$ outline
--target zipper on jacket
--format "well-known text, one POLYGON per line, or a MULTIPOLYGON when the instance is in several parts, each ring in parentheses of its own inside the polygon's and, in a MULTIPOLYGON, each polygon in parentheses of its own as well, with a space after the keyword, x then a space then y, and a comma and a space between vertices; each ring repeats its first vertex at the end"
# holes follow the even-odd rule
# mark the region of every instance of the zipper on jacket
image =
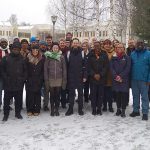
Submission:
POLYGON ((56 59, 55 61, 55 80, 56 78, 56 59))

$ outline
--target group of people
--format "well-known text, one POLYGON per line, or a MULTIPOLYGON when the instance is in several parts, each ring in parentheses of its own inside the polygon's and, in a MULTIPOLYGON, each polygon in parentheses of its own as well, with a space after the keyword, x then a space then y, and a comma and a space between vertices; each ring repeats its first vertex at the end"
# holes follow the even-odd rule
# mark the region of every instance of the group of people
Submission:
POLYGON ((77 98, 78 108, 78 115, 84 115, 83 104, 91 101, 92 115, 102 115, 102 112, 108 111, 114 113, 113 102, 116 102, 117 109, 116 116, 126 117, 126 108, 129 103, 129 89, 132 88, 133 102, 133 112, 129 115, 132 117, 140 116, 140 102, 142 102, 142 120, 148 120, 149 102, 148 92, 150 81, 150 53, 145 46, 143 41, 139 40, 135 44, 135 40, 129 40, 127 50, 123 44, 116 40, 112 41, 108 39, 99 41, 94 37, 90 43, 88 39, 86 39, 81 42, 76 38, 72 39, 72 34, 68 33, 65 38, 60 39, 58 43, 53 41, 52 36, 47 36, 45 41, 39 40, 35 37, 31 37, 30 43, 25 39, 19 40, 19 38, 15 38, 12 44, 10 44, 8 49, 8 42, 5 38, 0 40, 0 107, 2 104, 2 90, 4 90, 4 102, 3 106, 4 114, 3 121, 7 121, 9 116, 11 100, 14 98, 15 110, 15 118, 22 119, 21 111, 23 106, 23 87, 26 91, 26 107, 28 116, 37 116, 40 114, 41 106, 41 97, 43 97, 43 107, 44 111, 49 111, 49 101, 50 103, 50 116, 59 116, 59 107, 66 108, 67 104, 69 105, 68 109, 65 115, 69 116, 73 114, 73 109, 77 89, 78 100, 77 98))

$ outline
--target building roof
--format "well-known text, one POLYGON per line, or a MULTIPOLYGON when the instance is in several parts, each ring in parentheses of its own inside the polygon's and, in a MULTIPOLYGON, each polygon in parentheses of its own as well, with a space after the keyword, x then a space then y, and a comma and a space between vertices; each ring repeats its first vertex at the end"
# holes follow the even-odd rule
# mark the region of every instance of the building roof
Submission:
POLYGON ((9 21, 0 21, 0 26, 6 26, 11 27, 12 26, 9 21))

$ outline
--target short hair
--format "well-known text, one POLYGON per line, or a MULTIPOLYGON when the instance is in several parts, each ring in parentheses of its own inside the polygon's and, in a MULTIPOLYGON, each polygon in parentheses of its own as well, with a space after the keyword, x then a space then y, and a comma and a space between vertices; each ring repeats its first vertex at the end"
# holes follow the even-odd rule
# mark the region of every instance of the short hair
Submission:
POLYGON ((78 40, 76 41, 80 42, 78 38, 74 38, 73 37, 72 42, 75 40, 78 40))
POLYGON ((47 35, 46 38, 47 40, 48 38, 52 39, 52 36, 51 35, 47 35))
POLYGON ((26 43, 28 44, 28 41, 26 39, 22 39, 21 42, 21 44, 26 43))
POLYGON ((66 39, 62 38, 58 40, 60 41, 58 42, 62 41, 65 42, 65 40, 66 39))

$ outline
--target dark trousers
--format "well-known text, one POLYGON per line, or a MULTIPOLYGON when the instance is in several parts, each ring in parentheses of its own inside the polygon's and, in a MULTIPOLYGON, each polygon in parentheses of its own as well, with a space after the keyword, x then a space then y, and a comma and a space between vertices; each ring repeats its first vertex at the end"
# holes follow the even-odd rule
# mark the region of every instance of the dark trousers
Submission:
POLYGON ((68 104, 68 90, 66 88, 65 90, 61 89, 61 102, 62 106, 66 105, 67 102, 68 104))
POLYGON ((38 113, 40 113, 41 105, 41 91, 34 92, 32 91, 26 90, 28 91, 26 91, 28 96, 27 97, 26 101, 27 105, 27 112, 38 113))
POLYGON ((50 87, 50 99, 51 107, 59 108, 60 101, 61 87, 50 87))
POLYGON ((115 92, 116 94, 116 99, 117 109, 126 109, 127 104, 128 100, 128 93, 124 92, 115 92))
POLYGON ((10 101, 14 96, 15 102, 15 112, 16 114, 20 114, 22 107, 22 90, 18 91, 4 91, 4 115, 9 115, 10 107, 9 108, 10 102, 10 101))
MULTIPOLYGON (((103 107, 107 109, 107 103, 110 109, 111 107, 112 109, 113 97, 112 87, 108 86, 105 86, 104 89, 104 94, 103 107)), ((114 95, 116 96, 115 93, 114 95)))
POLYGON ((79 109, 83 109, 83 88, 81 85, 80 87, 74 88, 70 88, 69 91, 69 104, 72 108, 74 106, 75 92, 76 88, 78 92, 78 101, 79 109))
POLYGON ((96 108, 100 109, 100 111, 102 106, 104 94, 104 86, 103 85, 95 84, 92 83, 91 86, 91 103, 92 109, 95 109, 96 111, 96 108))
POLYGON ((90 84, 88 79, 84 84, 84 101, 87 102, 88 102, 89 98, 89 92, 90 84))

